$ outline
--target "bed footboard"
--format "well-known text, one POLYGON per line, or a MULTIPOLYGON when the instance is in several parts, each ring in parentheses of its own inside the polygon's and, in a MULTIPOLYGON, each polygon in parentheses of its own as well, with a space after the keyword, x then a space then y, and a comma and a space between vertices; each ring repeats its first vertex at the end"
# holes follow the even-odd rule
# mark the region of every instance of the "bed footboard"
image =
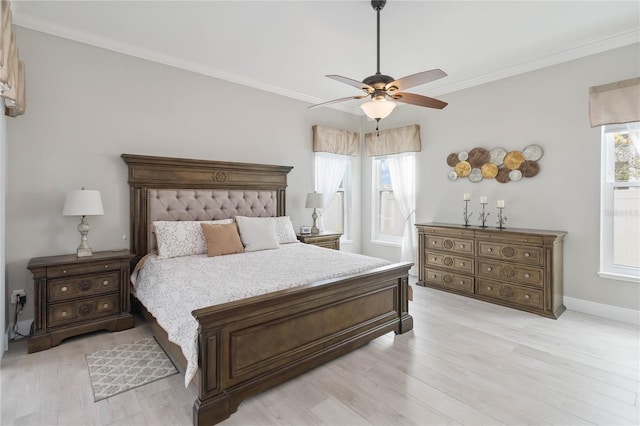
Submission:
POLYGON ((413 329, 413 320, 408 311, 408 273, 411 263, 398 263, 362 273, 257 297, 248 302, 242 301, 197 310, 192 313, 199 323, 199 396, 193 406, 193 419, 195 425, 208 425, 220 422, 234 413, 243 400, 353 350, 382 335, 392 331, 401 334, 413 329))

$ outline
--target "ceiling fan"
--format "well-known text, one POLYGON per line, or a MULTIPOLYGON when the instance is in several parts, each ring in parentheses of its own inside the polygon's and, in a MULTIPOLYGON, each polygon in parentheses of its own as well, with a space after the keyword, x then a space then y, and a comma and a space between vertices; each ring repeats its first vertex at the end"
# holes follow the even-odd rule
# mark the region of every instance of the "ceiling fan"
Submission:
POLYGON ((425 107, 439 109, 446 107, 447 103, 440 100, 421 95, 403 92, 403 90, 430 82, 448 76, 441 69, 435 69, 414 74, 398 79, 380 73, 380 12, 386 4, 386 0, 372 0, 371 4, 377 15, 377 71, 375 75, 369 76, 361 81, 337 75, 326 75, 330 78, 357 88, 365 92, 365 95, 345 97, 310 106, 309 108, 313 108, 356 99, 372 98, 369 102, 363 103, 361 107, 367 116, 378 121, 386 117, 392 112, 396 105, 395 101, 425 107))

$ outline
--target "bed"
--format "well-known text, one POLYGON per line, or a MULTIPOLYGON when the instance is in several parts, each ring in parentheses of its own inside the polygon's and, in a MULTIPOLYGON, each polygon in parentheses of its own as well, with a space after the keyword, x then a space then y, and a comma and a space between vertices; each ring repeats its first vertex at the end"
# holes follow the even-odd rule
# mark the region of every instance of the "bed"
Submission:
MULTIPOLYGON (((413 328, 413 320, 408 311, 408 271, 412 264, 403 262, 387 264, 337 277, 310 282, 220 304, 194 309, 191 314, 197 323, 197 370, 194 379, 199 394, 193 406, 193 422, 197 425, 215 424, 229 417, 243 400, 355 349, 388 332, 405 333, 413 328)), ((122 158, 128 164, 128 181, 130 189, 130 216, 131 250, 136 256, 134 264, 156 248, 152 227, 154 221, 194 221, 217 220, 239 216, 260 217, 285 217, 287 176, 292 167, 158 157, 123 154, 122 158), (159 193, 166 199, 158 204, 159 193)), ((143 304, 133 301, 151 324, 157 339, 183 371, 187 371, 189 363, 178 345, 170 341, 169 336, 143 304)))

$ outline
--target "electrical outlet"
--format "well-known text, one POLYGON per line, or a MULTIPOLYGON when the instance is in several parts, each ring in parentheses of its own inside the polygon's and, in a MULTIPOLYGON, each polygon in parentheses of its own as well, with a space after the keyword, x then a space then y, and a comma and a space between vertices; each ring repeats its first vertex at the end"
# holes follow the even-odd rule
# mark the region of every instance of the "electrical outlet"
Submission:
POLYGON ((11 304, 14 304, 19 303, 21 295, 22 296, 26 298, 26 293, 24 289, 18 289, 20 290, 16 290, 12 291, 11 296, 11 304))

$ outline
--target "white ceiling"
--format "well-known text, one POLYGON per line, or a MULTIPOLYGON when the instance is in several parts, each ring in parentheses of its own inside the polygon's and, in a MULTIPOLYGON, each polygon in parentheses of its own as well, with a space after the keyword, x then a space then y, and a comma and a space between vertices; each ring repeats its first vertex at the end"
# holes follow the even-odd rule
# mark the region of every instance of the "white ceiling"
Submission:
MULTIPOLYGON (((325 78, 325 74, 336 74, 360 80, 376 72, 376 14, 368 0, 345 1, 19 1, 13 0, 14 24, 234 82, 312 103, 361 94, 356 88, 325 78)), ((437 67, 448 73, 448 77, 407 91, 430 96, 439 95, 640 41, 640 1, 409 1, 389 0, 381 13, 381 72, 396 78, 437 67)), ((358 100, 339 105, 342 110, 358 113, 358 100)))

